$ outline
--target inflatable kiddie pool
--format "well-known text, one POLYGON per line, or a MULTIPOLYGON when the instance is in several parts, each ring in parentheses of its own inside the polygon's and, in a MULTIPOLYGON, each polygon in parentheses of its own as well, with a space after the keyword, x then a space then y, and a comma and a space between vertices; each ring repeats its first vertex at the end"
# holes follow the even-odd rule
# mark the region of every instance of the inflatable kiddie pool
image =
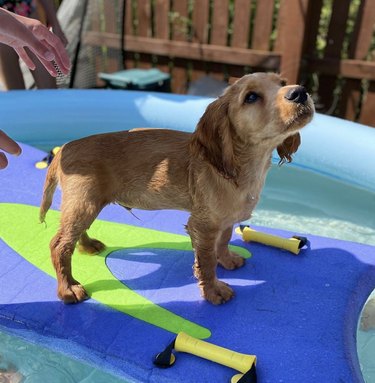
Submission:
MULTIPOLYGON (((226 305, 216 307, 202 300, 192 275, 193 253, 184 229, 188 213, 172 211, 135 211, 134 217, 117 206, 106 206, 89 232, 107 244, 107 250, 98 256, 74 255, 73 273, 91 295, 91 299, 79 305, 65 305, 57 299, 55 277, 49 257, 48 244, 58 225, 60 196, 57 192, 45 226, 38 223, 38 211, 45 173, 34 165, 46 156, 45 152, 70 140, 97 133, 130 129, 136 127, 162 127, 192 132, 211 99, 165 94, 101 90, 19 91, 0 94, 1 129, 23 144, 22 157, 11 158, 8 168, 0 173, 0 331, 44 346, 112 373, 124 381, 139 382, 228 382, 237 371, 206 359, 218 360, 218 355, 239 356, 230 352, 256 356, 258 382, 363 382, 356 350, 356 334, 359 315, 364 303, 375 286, 375 246, 315 235, 303 230, 299 233, 273 228, 256 227, 261 231, 287 238, 299 234, 308 238, 309 244, 297 256, 280 249, 242 240, 241 236, 233 232, 232 245, 248 260, 245 267, 235 271, 218 270, 219 277, 234 287, 237 296, 226 305), (178 354, 173 367, 163 370, 154 365, 153 358, 182 332, 210 344, 199 343, 178 354), (206 358, 191 355, 190 351, 204 354, 206 358), (229 350, 211 349, 212 344, 229 350)), ((368 127, 317 114, 309 126, 302 130, 302 145, 294 159, 293 168, 306 179, 320 177, 343 186, 342 193, 354 189, 364 193, 370 204, 375 195, 375 131, 368 127)), ((277 186, 280 191, 289 186, 287 178, 277 186)), ((295 199, 305 200, 297 186, 295 199)), ((316 184, 315 194, 324 193, 316 184)))

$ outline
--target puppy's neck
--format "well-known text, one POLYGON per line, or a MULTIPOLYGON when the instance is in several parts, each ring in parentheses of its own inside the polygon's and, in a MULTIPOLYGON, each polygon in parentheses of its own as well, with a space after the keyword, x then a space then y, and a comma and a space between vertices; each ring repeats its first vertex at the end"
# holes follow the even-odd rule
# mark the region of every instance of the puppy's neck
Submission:
POLYGON ((248 188, 251 184, 260 182, 263 184, 266 174, 271 164, 272 153, 273 149, 266 145, 260 145, 258 144, 250 145, 240 146, 235 148, 235 155, 238 175, 237 182, 238 186, 248 188))

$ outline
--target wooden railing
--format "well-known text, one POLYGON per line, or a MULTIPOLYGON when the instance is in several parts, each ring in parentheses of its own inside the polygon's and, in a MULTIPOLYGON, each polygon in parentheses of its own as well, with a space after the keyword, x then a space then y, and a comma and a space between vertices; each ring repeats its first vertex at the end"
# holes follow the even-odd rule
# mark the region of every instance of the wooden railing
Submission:
POLYGON ((172 92, 185 93, 189 83, 207 74, 221 80, 227 80, 230 76, 238 77, 254 71, 276 71, 288 78, 290 83, 304 82, 315 97, 318 110, 375 126, 375 115, 372 111, 375 107, 375 62, 371 52, 374 42, 375 9, 374 0, 331 0, 331 6, 322 0, 126 0, 89 0, 88 18, 81 42, 86 46, 102 47, 101 54, 107 55, 106 60, 96 60, 96 72, 121 70, 123 65, 127 68, 139 67, 143 68, 156 67, 172 75, 172 92), (328 8, 330 18, 326 16, 326 32, 322 31, 322 19, 328 8), (124 60, 117 60, 122 51, 124 60), (122 30, 122 19, 125 23, 122 30))
POLYGON ((375 20, 375 0, 363 0, 354 2, 350 0, 337 0, 333 1, 330 21, 326 38, 326 46, 319 58, 316 45, 323 0, 311 0, 309 6, 309 22, 306 30, 304 55, 305 65, 301 73, 317 73, 318 85, 316 91, 319 97, 318 106, 321 111, 361 122, 375 127, 375 38, 374 34, 375 20), (350 8, 354 3, 358 3, 357 12, 350 12, 350 8))

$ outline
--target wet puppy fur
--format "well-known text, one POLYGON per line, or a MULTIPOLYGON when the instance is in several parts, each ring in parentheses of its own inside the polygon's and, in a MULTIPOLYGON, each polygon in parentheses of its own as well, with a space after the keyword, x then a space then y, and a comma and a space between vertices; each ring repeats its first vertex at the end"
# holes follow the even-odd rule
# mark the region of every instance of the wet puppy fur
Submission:
POLYGON ((50 243, 52 261, 57 274, 58 288, 58 297, 66 303, 80 302, 88 298, 84 288, 71 274, 71 258, 77 242, 81 251, 93 254, 104 250, 104 244, 88 236, 87 231, 101 210, 110 203, 116 203, 128 209, 173 209, 189 211, 191 214, 186 227, 191 239, 195 255, 194 270, 202 296, 213 304, 221 304, 231 299, 234 293, 231 287, 216 278, 216 269, 218 264, 227 269, 235 269, 244 265, 244 259, 227 248, 234 224, 249 218, 258 201, 271 161, 272 152, 276 147, 282 162, 290 162, 300 143, 299 129, 303 128, 312 118, 314 111, 313 101, 302 86, 289 85, 277 74, 254 73, 243 77, 227 88, 223 95, 209 105, 193 133, 159 129, 141 129, 96 135, 70 142, 63 146, 49 168, 46 178, 40 212, 40 221, 44 221, 57 184, 62 186, 61 220, 60 227, 50 243))

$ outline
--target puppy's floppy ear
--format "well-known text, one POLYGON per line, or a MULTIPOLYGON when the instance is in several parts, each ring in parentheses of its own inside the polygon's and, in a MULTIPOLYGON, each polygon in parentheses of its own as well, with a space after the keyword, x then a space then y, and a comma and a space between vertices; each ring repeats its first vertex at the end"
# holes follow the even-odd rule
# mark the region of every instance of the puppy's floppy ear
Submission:
POLYGON ((237 175, 234 156, 233 145, 233 140, 234 130, 230 122, 228 114, 228 101, 222 96, 208 106, 204 114, 201 118, 193 135, 191 146, 193 154, 198 155, 203 155, 206 160, 218 170, 225 178, 234 180, 237 175))
POLYGON ((299 146, 301 142, 301 138, 299 133, 297 133, 293 135, 286 138, 282 144, 277 147, 277 151, 280 157, 279 165, 281 165, 285 163, 286 162, 290 163, 292 160, 292 155, 297 151, 299 146))

